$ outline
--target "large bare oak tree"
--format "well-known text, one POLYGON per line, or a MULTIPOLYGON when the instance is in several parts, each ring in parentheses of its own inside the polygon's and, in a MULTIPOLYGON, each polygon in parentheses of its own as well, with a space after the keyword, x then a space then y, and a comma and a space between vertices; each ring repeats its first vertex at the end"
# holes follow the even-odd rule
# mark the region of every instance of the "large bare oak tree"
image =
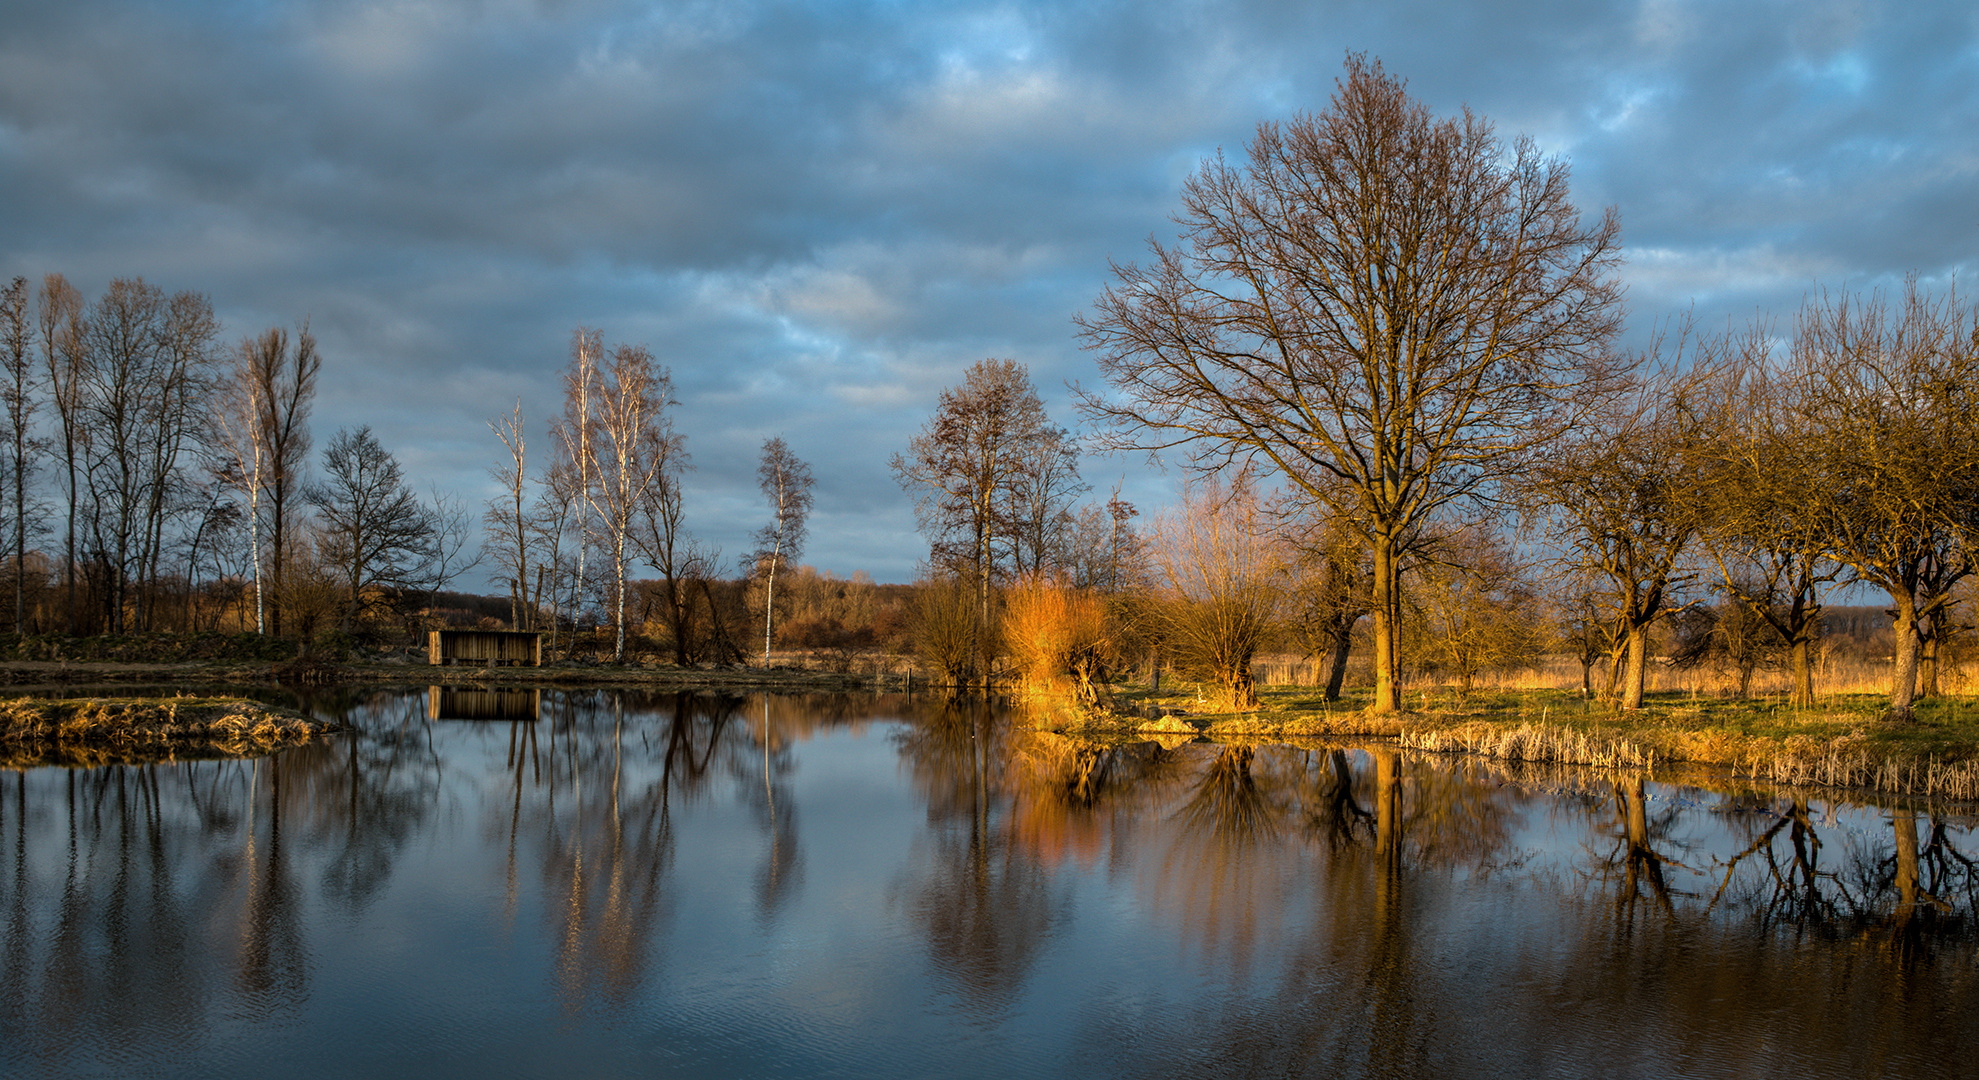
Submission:
POLYGON ((1490 497, 1497 482, 1569 427, 1610 375, 1605 348, 1620 319, 1617 222, 1612 212, 1585 224, 1569 199, 1567 166, 1522 138, 1508 145, 1471 112, 1439 121, 1367 57, 1352 56, 1327 112, 1261 125, 1242 165, 1210 159, 1183 186, 1179 246, 1151 243, 1151 264, 1114 266, 1117 278, 1078 325, 1114 392, 1083 394, 1082 409, 1106 427, 1106 448, 1156 451, 1186 445, 1198 470, 1262 457, 1287 480, 1351 521, 1371 555, 1376 711, 1401 709, 1397 670, 1401 552, 1412 532, 1454 503, 1490 497))

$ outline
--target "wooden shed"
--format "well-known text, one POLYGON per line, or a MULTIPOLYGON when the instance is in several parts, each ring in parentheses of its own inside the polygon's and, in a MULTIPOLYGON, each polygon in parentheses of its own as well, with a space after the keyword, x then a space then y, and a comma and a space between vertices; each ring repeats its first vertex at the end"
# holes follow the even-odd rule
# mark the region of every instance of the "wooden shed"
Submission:
POLYGON ((429 664, 434 665, 470 663, 482 666, 519 665, 541 666, 541 634, 536 631, 462 630, 434 630, 429 632, 429 664))

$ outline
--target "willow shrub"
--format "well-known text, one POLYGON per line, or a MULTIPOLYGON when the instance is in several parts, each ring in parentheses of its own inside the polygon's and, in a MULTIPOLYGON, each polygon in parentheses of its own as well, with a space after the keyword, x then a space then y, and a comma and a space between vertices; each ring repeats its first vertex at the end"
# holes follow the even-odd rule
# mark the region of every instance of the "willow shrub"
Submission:
POLYGON ((1097 682, 1110 651, 1106 602, 1095 593, 1054 582, 1041 575, 1027 575, 1010 586, 1005 594, 1002 636, 1005 653, 1028 693, 1052 696, 1069 695, 1088 705, 1098 699, 1097 682))

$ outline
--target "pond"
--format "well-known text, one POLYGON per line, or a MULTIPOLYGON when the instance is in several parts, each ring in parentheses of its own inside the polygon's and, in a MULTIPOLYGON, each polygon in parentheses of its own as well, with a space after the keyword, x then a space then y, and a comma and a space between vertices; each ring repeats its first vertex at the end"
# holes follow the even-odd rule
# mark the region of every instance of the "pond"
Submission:
POLYGON ((1979 1021, 1978 840, 1965 807, 1855 805, 1748 788, 1711 791, 1616 773, 1510 768, 1367 745, 1097 744, 1029 732, 987 707, 863 695, 748 698, 548 689, 503 697, 374 690, 305 704, 352 727, 346 735, 264 759, 0 772, 0 1076, 1249 1077, 1972 1076, 1979 1021))

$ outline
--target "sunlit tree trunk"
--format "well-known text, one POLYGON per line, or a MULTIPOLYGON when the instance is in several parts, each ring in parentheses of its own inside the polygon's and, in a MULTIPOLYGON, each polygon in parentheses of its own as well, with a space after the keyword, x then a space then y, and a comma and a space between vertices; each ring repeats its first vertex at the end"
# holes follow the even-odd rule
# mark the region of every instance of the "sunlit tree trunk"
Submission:
POLYGON ((1793 642, 1790 651, 1790 664, 1793 680, 1792 705, 1802 708, 1811 708, 1815 703, 1813 684, 1812 642, 1804 638, 1793 642))
POLYGON ((1918 629, 1918 614, 1914 599, 1904 591, 1892 592, 1895 614, 1892 628, 1894 653, 1889 707, 1889 715, 1894 718, 1908 718, 1914 706, 1921 645, 1918 629))
POLYGON ((1628 630, 1626 658, 1627 669, 1621 692, 1620 707, 1629 710, 1639 709, 1642 705, 1645 689, 1649 642, 1649 630, 1647 625, 1636 625, 1628 630))
POLYGON ((1399 679, 1401 604, 1398 582, 1396 546, 1391 538, 1377 534, 1370 545, 1373 564, 1372 600, 1373 644, 1375 679, 1371 710, 1378 713, 1398 712, 1402 709, 1399 679))

